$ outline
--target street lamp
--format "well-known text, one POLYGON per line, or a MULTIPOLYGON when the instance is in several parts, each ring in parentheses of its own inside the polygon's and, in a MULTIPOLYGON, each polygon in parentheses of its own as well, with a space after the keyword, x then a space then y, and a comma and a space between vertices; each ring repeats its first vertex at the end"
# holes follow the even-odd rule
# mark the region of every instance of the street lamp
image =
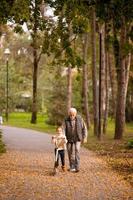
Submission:
POLYGON ((8 121, 8 117, 9 109, 8 101, 9 95, 8 94, 9 90, 8 81, 8 62, 10 53, 10 49, 8 48, 6 48, 4 52, 4 53, 6 57, 6 121, 8 121))

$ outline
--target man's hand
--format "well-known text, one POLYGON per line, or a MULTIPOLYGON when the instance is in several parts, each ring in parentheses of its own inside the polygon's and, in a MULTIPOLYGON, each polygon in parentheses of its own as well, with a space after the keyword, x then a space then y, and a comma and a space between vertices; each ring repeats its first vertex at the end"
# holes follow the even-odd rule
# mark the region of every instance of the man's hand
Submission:
POLYGON ((83 140, 82 138, 81 144, 87 143, 87 138, 86 136, 83 140))

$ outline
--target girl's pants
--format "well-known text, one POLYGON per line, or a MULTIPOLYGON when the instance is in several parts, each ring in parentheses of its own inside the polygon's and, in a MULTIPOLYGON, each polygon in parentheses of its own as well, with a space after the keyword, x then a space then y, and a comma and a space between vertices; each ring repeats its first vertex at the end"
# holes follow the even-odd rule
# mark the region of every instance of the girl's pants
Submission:
POLYGON ((65 166, 65 150, 58 150, 58 152, 57 151, 57 149, 55 149, 55 157, 56 155, 57 152, 59 154, 57 156, 57 160, 55 162, 55 167, 58 167, 59 165, 59 156, 61 158, 61 162, 62 166, 65 166))

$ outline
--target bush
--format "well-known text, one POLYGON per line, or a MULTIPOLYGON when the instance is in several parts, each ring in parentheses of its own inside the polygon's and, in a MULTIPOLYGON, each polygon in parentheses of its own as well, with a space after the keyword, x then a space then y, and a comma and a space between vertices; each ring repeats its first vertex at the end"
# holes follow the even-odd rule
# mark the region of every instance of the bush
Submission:
POLYGON ((4 144, 2 140, 2 133, 0 131, 0 153, 2 153, 6 152, 6 149, 4 144))
POLYGON ((133 139, 132 139, 128 141, 127 146, 128 149, 132 149, 133 147, 133 139))

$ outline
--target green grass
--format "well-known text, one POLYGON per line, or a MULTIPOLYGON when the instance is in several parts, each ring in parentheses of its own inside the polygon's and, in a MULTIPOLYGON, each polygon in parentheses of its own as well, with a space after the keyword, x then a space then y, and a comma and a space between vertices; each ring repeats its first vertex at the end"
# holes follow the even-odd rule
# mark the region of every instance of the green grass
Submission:
POLYGON ((0 154, 3 153, 7 152, 6 151, 5 145, 4 144, 2 140, 2 132, 0 130, 0 154))
POLYGON ((18 127, 26 128, 35 130, 44 132, 49 133, 54 133, 56 128, 54 128, 56 127, 48 124, 47 125, 47 121, 48 119, 46 115, 38 114, 37 117, 37 122, 36 124, 32 124, 30 123, 31 117, 31 113, 10 113, 8 122, 4 122, 4 125, 8 125, 18 127))
MULTIPOLYGON (((48 119, 47 115, 42 114, 38 113, 37 118, 37 124, 32 124, 30 123, 31 117, 31 113, 22 113, 16 112, 18 113, 10 113, 9 115, 9 119, 8 124, 4 119, 4 125, 8 125, 18 127, 27 128, 36 130, 49 133, 55 133, 55 131, 56 127, 48 124, 48 122, 47 124, 48 119)), ((114 120, 110 119, 109 118, 108 123, 107 134, 104 136, 104 140, 113 140, 114 133, 114 129, 115 123, 114 125, 114 120)), ((125 141, 126 140, 130 139, 130 137, 133 133, 133 123, 129 123, 131 124, 127 124, 126 127, 124 137, 125 141)), ((93 127, 91 127, 89 131, 89 140, 96 141, 97 141, 93 134, 93 127)))
MULTIPOLYGON (((105 135, 103 135, 103 139, 107 139, 105 138, 109 139, 113 139, 114 137, 115 128, 115 124, 114 120, 109 118, 108 120, 107 129, 107 134, 105 135)), ((133 138, 133 123, 127 123, 125 126, 125 132, 123 136, 123 138, 129 138, 127 137, 132 136, 133 138)), ((89 136, 93 138, 94 137, 93 132, 93 127, 92 125, 89 131, 89 136)))
POLYGON ((133 139, 133 123, 129 123, 125 125, 125 131, 122 140, 114 140, 114 136, 115 126, 114 120, 109 119, 108 121, 107 134, 103 135, 101 141, 97 140, 97 139, 93 134, 93 127, 90 128, 89 132, 88 141, 86 145, 85 143, 85 147, 91 150, 95 151, 99 153, 110 152, 112 148, 113 153, 114 152, 121 149, 125 149, 129 140, 133 139))

